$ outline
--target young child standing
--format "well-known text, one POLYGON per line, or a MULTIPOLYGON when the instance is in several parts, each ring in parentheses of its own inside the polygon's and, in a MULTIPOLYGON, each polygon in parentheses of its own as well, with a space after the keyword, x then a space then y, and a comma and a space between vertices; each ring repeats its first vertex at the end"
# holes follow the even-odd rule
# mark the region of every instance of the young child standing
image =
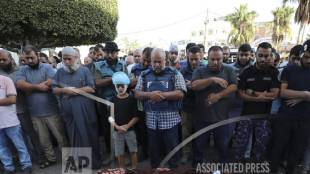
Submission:
POLYGON ((132 168, 137 168, 138 159, 137 154, 137 142, 135 133, 133 129, 134 124, 138 121, 137 112, 137 104, 135 99, 133 95, 130 95, 127 91, 128 86, 130 83, 129 77, 123 72, 115 72, 112 77, 112 81, 115 86, 117 92, 117 96, 112 99, 115 109, 115 120, 113 123, 115 130, 113 137, 114 137, 115 150, 115 154, 118 160, 118 164, 120 168, 124 168, 124 157, 125 143, 128 147, 129 151, 131 155, 132 168))

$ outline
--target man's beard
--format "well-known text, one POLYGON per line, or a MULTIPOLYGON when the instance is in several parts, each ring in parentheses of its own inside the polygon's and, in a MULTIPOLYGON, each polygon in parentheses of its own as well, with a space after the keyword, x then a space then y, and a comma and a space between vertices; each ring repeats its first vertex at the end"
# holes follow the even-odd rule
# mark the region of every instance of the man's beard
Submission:
POLYGON ((64 70, 69 73, 72 73, 78 70, 80 66, 80 64, 76 63, 72 64, 74 65, 64 65, 64 70))
POLYGON ((13 70, 13 66, 11 62, 7 65, 1 65, 0 68, 1 69, 6 72, 8 73, 12 71, 13 70))
POLYGON ((32 69, 38 69, 39 65, 39 63, 35 64, 31 64, 33 65, 29 64, 27 65, 32 69))
POLYGON ((159 76, 163 74, 165 67, 160 69, 157 69, 153 67, 154 74, 159 76))
POLYGON ((116 64, 118 60, 116 59, 108 58, 106 59, 108 64, 111 65, 115 65, 116 64))
POLYGON ((220 71, 221 65, 212 65, 208 64, 207 67, 208 65, 208 70, 211 72, 219 72, 220 71))
POLYGON ((240 65, 244 67, 250 64, 250 60, 246 61, 245 64, 242 64, 240 60, 237 60, 237 61, 239 64, 240 65))

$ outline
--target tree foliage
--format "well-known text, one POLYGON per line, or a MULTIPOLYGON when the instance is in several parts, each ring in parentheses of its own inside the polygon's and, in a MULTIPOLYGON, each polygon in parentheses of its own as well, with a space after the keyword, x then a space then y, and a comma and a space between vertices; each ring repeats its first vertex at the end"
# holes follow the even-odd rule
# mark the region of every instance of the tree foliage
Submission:
POLYGON ((255 17, 256 19, 257 13, 254 11, 249 11, 247 5, 243 5, 241 4, 239 8, 235 8, 235 12, 226 16, 225 20, 230 22, 232 27, 232 31, 229 35, 228 41, 229 43, 235 45, 233 46, 238 46, 244 43, 248 43, 253 40, 255 32, 254 21, 255 17))
POLYGON ((272 39, 274 44, 277 45, 283 41, 285 37, 292 35, 291 34, 291 29, 290 24, 292 16, 294 12, 294 9, 290 7, 285 6, 277 8, 273 11, 272 12, 274 16, 273 26, 273 30, 272 39))
POLYGON ((116 36, 116 28, 118 17, 117 0, 7 0, 0 1, 0 44, 5 47, 14 48, 30 43, 40 48, 45 47, 52 47, 69 45, 73 46, 76 45, 100 43, 109 40, 113 40, 116 36))
POLYGON ((310 24, 310 1, 308 0, 283 0, 283 2, 284 4, 288 2, 289 1, 294 2, 298 2, 299 4, 297 9, 295 13, 295 22, 305 24, 310 24))

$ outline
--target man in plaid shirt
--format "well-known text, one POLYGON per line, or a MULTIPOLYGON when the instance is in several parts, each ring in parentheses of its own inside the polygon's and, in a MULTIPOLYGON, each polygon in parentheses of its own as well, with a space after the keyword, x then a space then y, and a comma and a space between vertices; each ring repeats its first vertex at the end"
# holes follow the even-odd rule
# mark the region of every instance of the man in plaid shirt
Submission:
MULTIPOLYGON (((138 80, 135 90, 135 95, 137 99, 144 101, 144 106, 146 113, 146 121, 149 143, 151 162, 152 168, 156 168, 160 164, 161 158, 161 151, 164 150, 166 156, 178 143, 178 124, 182 121, 179 112, 181 108, 180 104, 186 90, 185 82, 183 76, 176 70, 165 66, 165 51, 162 49, 156 48, 152 51, 151 58, 152 69, 143 71, 138 80)), ((168 163, 172 168, 177 167, 176 163, 178 159, 175 155, 168 163)))

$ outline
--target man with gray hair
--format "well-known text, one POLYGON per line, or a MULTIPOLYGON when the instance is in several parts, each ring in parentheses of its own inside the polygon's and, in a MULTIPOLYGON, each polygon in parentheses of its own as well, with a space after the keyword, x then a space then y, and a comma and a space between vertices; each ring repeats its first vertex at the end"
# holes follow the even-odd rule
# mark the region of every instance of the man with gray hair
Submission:
MULTIPOLYGON (((146 121, 149 143, 151 162, 152 168, 156 168, 160 165, 162 148, 163 148, 166 156, 178 143, 179 138, 178 135, 178 124, 182 121, 179 112, 181 106, 180 104, 186 90, 185 82, 183 76, 176 70, 170 67, 165 67, 165 50, 156 47, 151 54, 151 62, 152 68, 143 71, 139 77, 135 91, 136 98, 144 101, 144 109, 146 113, 146 121)), ((176 155, 168 162, 169 166, 173 168, 177 167, 178 154, 176 155)))
POLYGON ((64 67, 58 70, 56 74, 53 79, 52 87, 55 94, 60 96, 61 112, 65 123, 65 127, 69 138, 70 146, 73 147, 91 147, 92 151, 92 166, 95 170, 100 167, 100 158, 98 155, 98 151, 99 146, 98 139, 98 129, 95 105, 95 103, 93 100, 79 94, 82 93, 95 93, 94 87, 95 89, 94 79, 87 67, 81 66, 78 62, 79 60, 77 51, 71 47, 65 47, 62 51, 62 58, 64 63, 64 67))
POLYGON ((66 141, 64 133, 63 124, 62 120, 59 115, 58 103, 56 97, 52 92, 50 86, 52 79, 55 74, 53 67, 49 64, 40 63, 38 55, 38 51, 35 47, 31 46, 25 46, 22 53, 24 58, 27 60, 28 64, 20 68, 16 76, 17 81, 16 84, 17 88, 26 92, 27 96, 27 108, 31 117, 34 128, 37 133, 46 157, 48 161, 47 165, 56 163, 56 157, 50 137, 50 131, 56 139, 60 148, 66 145, 66 141))

